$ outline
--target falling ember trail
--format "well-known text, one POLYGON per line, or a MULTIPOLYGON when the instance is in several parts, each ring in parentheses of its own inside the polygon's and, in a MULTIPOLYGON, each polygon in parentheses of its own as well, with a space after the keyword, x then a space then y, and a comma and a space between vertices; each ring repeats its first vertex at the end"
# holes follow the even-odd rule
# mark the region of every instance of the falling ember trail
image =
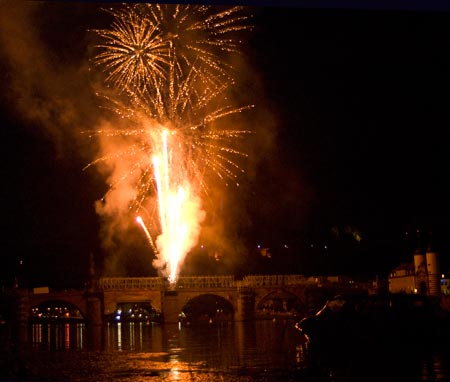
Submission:
POLYGON ((156 254, 157 252, 157 250, 155 246, 152 238, 141 216, 137 216, 136 218, 136 222, 142 227, 150 245, 156 254))

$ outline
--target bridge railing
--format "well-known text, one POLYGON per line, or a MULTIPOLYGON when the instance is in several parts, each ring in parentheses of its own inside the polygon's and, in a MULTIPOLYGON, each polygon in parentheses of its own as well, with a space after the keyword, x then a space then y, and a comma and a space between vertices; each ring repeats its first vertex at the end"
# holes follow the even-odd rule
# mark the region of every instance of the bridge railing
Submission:
POLYGON ((176 289, 201 288, 209 289, 212 288, 230 288, 236 286, 236 282, 233 276, 195 276, 193 277, 180 277, 176 284, 176 289))
POLYGON ((251 286, 255 287, 266 286, 274 286, 293 285, 306 284, 311 282, 311 280, 302 275, 250 275, 244 277, 240 284, 242 286, 251 286))
MULTIPOLYGON (((162 290, 169 287, 167 283, 163 278, 157 277, 142 278, 136 277, 113 277, 109 278, 100 278, 99 283, 99 288, 103 290, 118 289, 145 289, 162 290)), ((179 289, 202 288, 206 289, 217 288, 228 288, 236 286, 236 282, 233 276, 196 276, 192 277, 180 277, 176 283, 175 289, 179 289)))
MULTIPOLYGON (((237 280, 232 276, 203 276, 181 277, 176 281, 175 289, 196 289, 201 288, 205 289, 245 287, 284 286, 291 285, 314 284, 320 283, 323 280, 316 277, 306 277, 302 275, 248 275, 241 280, 237 280)), ((99 283, 99 288, 103 290, 116 289, 142 289, 163 290, 170 287, 165 279, 160 277, 111 277, 109 278, 100 278, 99 283)))
POLYGON ((150 277, 146 278, 134 277, 112 277, 108 278, 100 278, 99 283, 99 288, 103 290, 114 289, 153 289, 162 290, 164 287, 164 280, 159 277, 150 277))

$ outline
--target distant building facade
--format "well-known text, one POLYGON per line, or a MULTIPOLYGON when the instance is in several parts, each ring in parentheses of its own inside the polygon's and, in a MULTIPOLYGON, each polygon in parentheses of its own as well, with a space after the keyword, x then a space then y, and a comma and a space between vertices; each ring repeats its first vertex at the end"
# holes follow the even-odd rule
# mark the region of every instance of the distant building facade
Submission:
POLYGON ((444 275, 444 273, 441 277, 441 294, 445 296, 450 296, 450 278, 448 275, 444 275))
POLYGON ((414 255, 414 260, 410 263, 404 263, 400 265, 391 272, 389 276, 389 292, 394 293, 420 294, 434 296, 439 296, 443 293, 449 293, 450 280, 442 284, 438 253, 428 248, 425 253, 418 250, 414 255), (445 285, 445 289, 441 287, 445 285))
POLYGON ((392 270, 389 276, 389 292, 394 293, 404 293, 411 294, 416 293, 416 278, 414 270, 414 263, 404 263, 392 270))

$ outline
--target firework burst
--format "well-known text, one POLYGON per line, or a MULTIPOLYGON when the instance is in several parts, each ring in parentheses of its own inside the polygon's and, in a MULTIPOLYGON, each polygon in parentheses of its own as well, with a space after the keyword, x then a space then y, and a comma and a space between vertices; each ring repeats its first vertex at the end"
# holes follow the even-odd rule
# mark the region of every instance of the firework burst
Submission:
POLYGON ((238 114, 252 106, 235 107, 227 100, 227 92, 234 83, 231 73, 232 68, 223 57, 238 52, 237 32, 250 28, 242 24, 248 18, 239 14, 241 7, 217 10, 208 6, 138 4, 115 10, 108 10, 115 17, 110 30, 93 30, 104 42, 97 45, 99 52, 93 59, 94 66, 102 69, 105 74, 105 84, 117 89, 118 96, 103 94, 108 108, 134 127, 101 129, 88 132, 93 137, 121 140, 121 144, 87 165, 86 168, 101 163, 108 163, 126 169, 114 178, 103 201, 107 201, 110 194, 124 185, 134 191, 127 204, 134 215, 147 209, 152 202, 157 205, 159 225, 156 248, 142 219, 138 220, 158 257, 154 264, 171 282, 175 282, 184 257, 196 243, 204 216, 200 195, 201 190, 207 191, 207 173, 214 174, 226 183, 233 182, 238 185, 238 175, 243 172, 238 159, 247 155, 236 147, 236 142, 251 132, 235 127, 221 128, 228 117, 238 114))
POLYGON ((130 7, 127 11, 110 9, 108 11, 115 19, 110 29, 94 30, 104 41, 95 47, 101 52, 95 56, 93 60, 94 66, 100 67, 102 71, 107 73, 106 82, 111 84, 120 91, 131 91, 138 92, 150 84, 155 87, 161 77, 165 77, 165 68, 169 63, 170 50, 168 41, 163 39, 157 27, 144 18, 141 17, 130 7))

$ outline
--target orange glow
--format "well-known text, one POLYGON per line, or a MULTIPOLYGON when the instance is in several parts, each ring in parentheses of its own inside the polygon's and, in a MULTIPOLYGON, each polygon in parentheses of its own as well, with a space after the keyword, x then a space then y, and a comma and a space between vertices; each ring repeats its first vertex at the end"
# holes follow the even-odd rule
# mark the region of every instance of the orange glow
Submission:
POLYGON ((163 275, 168 278, 170 283, 175 283, 179 273, 179 269, 186 255, 192 247, 196 245, 199 233, 200 225, 204 217, 204 213, 201 209, 200 199, 192 191, 192 187, 183 170, 183 166, 177 161, 181 159, 179 153, 175 152, 176 144, 169 146, 167 129, 163 129, 160 135, 160 142, 156 142, 155 147, 160 147, 159 153, 155 151, 153 157, 154 175, 157 189, 159 213, 161 232, 156 241, 157 245, 159 262, 163 265, 163 275))
POLYGON ((136 222, 141 226, 144 231, 148 241, 155 253, 157 252, 157 251, 152 238, 141 216, 137 216, 136 218, 136 222))
POLYGON ((156 256, 153 265, 171 284, 175 284, 186 255, 197 243, 205 213, 200 196, 208 190, 207 183, 217 179, 226 184, 238 185, 238 176, 243 173, 239 162, 248 157, 236 144, 252 132, 235 123, 225 124, 227 118, 253 108, 253 105, 234 106, 228 93, 234 85, 232 65, 223 59, 239 52, 240 41, 236 32, 250 30, 243 7, 222 9, 206 6, 167 6, 138 4, 108 10, 114 20, 108 29, 93 30, 99 39, 92 62, 97 69, 101 69, 105 90, 98 93, 105 102, 108 110, 113 111, 124 122, 114 125, 105 120, 99 128, 86 132, 100 139, 100 156, 84 168, 102 164, 102 171, 108 172, 109 189, 96 206, 98 213, 106 217, 105 222, 111 222, 111 231, 122 228, 122 218, 131 213, 142 228, 156 256), (149 230, 140 214, 151 221, 149 230))

